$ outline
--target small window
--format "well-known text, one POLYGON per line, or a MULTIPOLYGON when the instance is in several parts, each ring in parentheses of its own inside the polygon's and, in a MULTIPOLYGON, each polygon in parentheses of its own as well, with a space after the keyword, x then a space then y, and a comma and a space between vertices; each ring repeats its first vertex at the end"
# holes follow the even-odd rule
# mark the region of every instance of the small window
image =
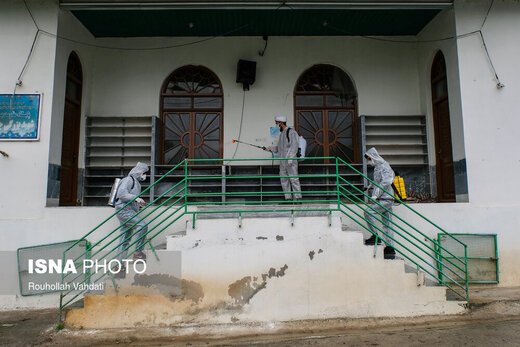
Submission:
MULTIPOLYGON (((450 234, 463 243, 467 245, 467 252, 468 262, 467 266, 468 272, 468 283, 499 283, 499 273, 497 243, 497 234, 450 234)), ((439 265, 440 270, 438 278, 443 279, 442 273, 444 273, 444 280, 449 282, 453 279, 459 282, 463 274, 456 266, 464 268, 458 259, 463 260, 465 255, 464 247, 458 242, 450 236, 443 234, 438 234, 438 240, 440 245, 439 254, 439 260, 443 263, 439 265), (446 277, 447 274, 451 279, 446 277)))

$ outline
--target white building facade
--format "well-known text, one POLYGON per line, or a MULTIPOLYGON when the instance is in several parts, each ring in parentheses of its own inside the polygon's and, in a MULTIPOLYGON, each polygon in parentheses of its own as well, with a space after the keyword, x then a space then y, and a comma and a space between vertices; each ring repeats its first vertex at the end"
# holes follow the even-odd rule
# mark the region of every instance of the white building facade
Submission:
MULTIPOLYGON (((501 286, 520 286, 520 262, 517 256, 520 207, 515 177, 520 170, 520 160, 516 151, 520 89, 520 46, 516 37, 520 29, 520 4, 516 1, 430 1, 432 14, 423 15, 424 2, 392 9, 383 1, 373 1, 359 9, 349 8, 349 1, 343 1, 345 11, 371 11, 356 16, 374 15, 373 20, 391 19, 393 11, 403 11, 398 19, 409 21, 406 34, 394 34, 391 24, 371 22, 383 30, 378 36, 367 30, 352 35, 333 19, 334 7, 313 23, 298 35, 251 35, 239 20, 230 30, 223 24, 208 35, 165 35, 159 24, 148 23, 149 32, 118 17, 108 28, 112 11, 126 11, 114 5, 104 8, 95 1, 32 1, 8 0, 0 3, 0 94, 41 94, 39 139, 35 141, 0 141, 0 150, 9 155, 0 159, 2 193, 0 197, 0 250, 13 251, 21 247, 78 239, 113 211, 109 207, 83 206, 88 126, 87 117, 161 117, 162 92, 166 81, 176 70, 188 66, 200 66, 217 76, 221 89, 221 158, 268 158, 265 152, 232 143, 232 139, 239 139, 261 146, 270 144, 269 128, 275 115, 285 115, 292 126, 298 115, 295 94, 300 77, 315 66, 333 66, 348 76, 355 89, 354 115, 357 123, 361 116, 424 116, 427 138, 425 191, 435 197, 439 195, 437 177, 439 143, 435 143, 439 130, 435 123, 436 101, 432 71, 437 56, 442 56, 445 63, 446 88, 439 93, 447 97, 448 137, 451 141, 452 184, 454 191, 450 202, 415 204, 414 208, 452 233, 497 234, 501 286), (77 136, 77 206, 62 206, 60 192, 66 103, 67 66, 72 53, 79 60, 81 72, 80 90, 74 94, 80 114, 77 136), (256 62, 256 79, 247 91, 236 81, 237 63, 240 59, 256 62), (421 14, 416 31, 411 26, 421 14), (96 22, 95 15, 109 20, 96 22)), ((352 163, 361 163, 361 132, 354 128, 357 138, 352 163)), ((185 30, 198 29, 202 23, 185 19, 185 30)), ((268 4, 276 17, 276 11, 299 11, 268 4)), ((166 9, 150 8, 149 11, 175 11, 177 3, 166 9)))

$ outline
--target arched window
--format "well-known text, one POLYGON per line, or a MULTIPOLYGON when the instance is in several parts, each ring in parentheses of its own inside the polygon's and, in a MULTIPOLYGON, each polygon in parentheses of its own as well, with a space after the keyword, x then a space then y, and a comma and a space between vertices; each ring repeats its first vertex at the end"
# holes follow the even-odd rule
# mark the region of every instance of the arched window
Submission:
POLYGON ((222 140, 223 136, 223 93, 221 83, 215 74, 205 67, 189 65, 177 69, 166 79, 161 91, 161 119, 163 123, 162 144, 162 160, 164 164, 176 164, 186 158, 195 159, 211 159, 222 158, 223 150, 222 140))
POLYGON ((350 163, 356 162, 358 158, 356 121, 357 115, 357 93, 353 83, 347 74, 335 66, 323 64, 315 65, 304 72, 297 81, 294 94, 295 114, 294 124, 297 130, 307 141, 307 157, 318 157, 327 156, 339 157, 350 163))

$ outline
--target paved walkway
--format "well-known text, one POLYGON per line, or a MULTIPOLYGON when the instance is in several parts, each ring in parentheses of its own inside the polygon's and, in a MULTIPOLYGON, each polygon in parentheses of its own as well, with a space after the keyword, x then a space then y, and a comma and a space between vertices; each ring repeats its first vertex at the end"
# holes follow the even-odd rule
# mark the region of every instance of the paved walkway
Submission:
POLYGON ((134 345, 203 346, 228 345, 281 346, 304 345, 331 346, 341 345, 358 346, 372 345, 391 346, 399 345, 408 346, 430 345, 443 346, 501 346, 505 345, 520 346, 520 287, 472 287, 470 294, 471 300, 467 314, 452 316, 434 316, 406 318, 352 319, 336 319, 259 324, 247 324, 241 323, 205 326, 183 326, 154 328, 118 329, 98 331, 66 329, 56 332, 57 310, 29 310, 0 312, 0 345, 45 345, 106 346, 120 344, 134 345))

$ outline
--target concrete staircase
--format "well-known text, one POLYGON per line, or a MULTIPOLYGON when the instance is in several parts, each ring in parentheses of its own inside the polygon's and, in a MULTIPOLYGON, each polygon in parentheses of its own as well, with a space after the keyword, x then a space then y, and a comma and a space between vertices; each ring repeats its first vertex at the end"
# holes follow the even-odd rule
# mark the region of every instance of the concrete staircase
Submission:
POLYGON ((400 317, 439 314, 456 314, 464 311, 463 302, 446 300, 446 287, 426 286, 416 272, 406 272, 404 260, 383 260, 382 247, 378 247, 375 258, 373 247, 363 246, 363 233, 342 230, 342 223, 339 217, 312 216, 295 218, 293 226, 289 217, 243 218, 240 227, 237 218, 197 219, 195 229, 188 221, 185 235, 168 236, 165 250, 157 250, 160 260, 156 261, 152 253, 148 251, 148 268, 145 274, 129 274, 125 280, 118 280, 118 294, 108 284, 104 295, 86 295, 83 308, 69 310, 66 319, 67 324, 89 328, 156 326, 184 323, 221 323, 263 321, 279 321, 341 317, 400 317), (182 263, 182 278, 178 273, 182 263))

